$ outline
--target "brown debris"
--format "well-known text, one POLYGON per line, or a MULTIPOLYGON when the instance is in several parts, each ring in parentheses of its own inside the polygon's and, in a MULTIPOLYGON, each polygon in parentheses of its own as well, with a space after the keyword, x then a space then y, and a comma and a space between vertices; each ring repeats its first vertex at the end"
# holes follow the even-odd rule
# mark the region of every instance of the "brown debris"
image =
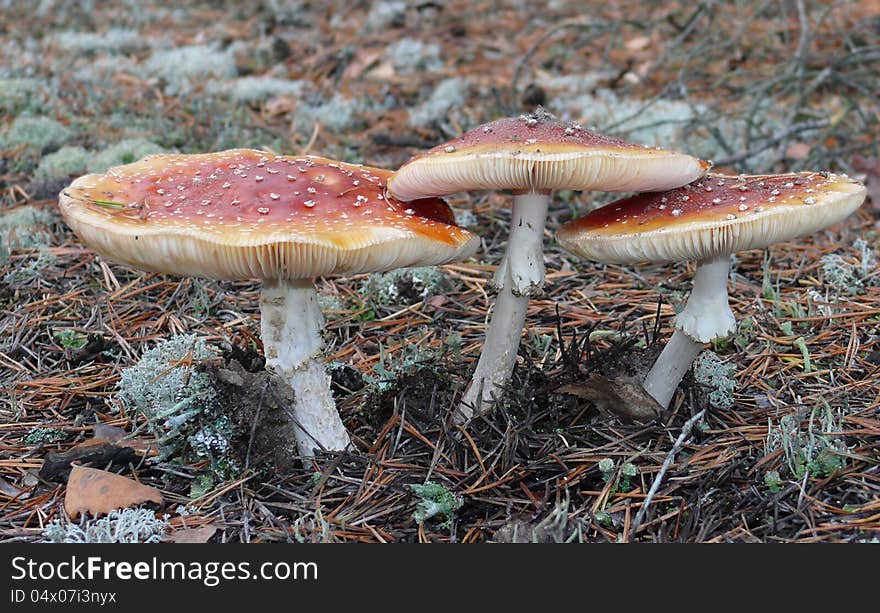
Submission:
POLYGON ((163 505, 164 499, 159 489, 141 484, 131 479, 106 471, 74 465, 67 483, 64 505, 67 514, 74 519, 83 513, 89 513, 93 516, 107 514, 114 510, 120 509, 147 502, 163 505))

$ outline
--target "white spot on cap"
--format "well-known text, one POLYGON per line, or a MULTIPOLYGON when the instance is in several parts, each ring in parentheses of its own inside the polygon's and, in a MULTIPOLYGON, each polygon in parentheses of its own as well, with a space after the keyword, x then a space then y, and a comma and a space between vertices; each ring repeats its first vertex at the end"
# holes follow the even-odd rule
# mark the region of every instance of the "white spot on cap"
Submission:
POLYGON ((680 216, 682 213, 683 212, 679 209, 673 209, 671 212, 672 215, 678 217, 676 216, 680 216))
POLYGON ((316 202, 313 200, 307 200, 303 203, 307 208, 311 208, 315 206, 316 202))
POLYGON ((269 194, 271 199, 276 200, 280 199, 280 194, 276 193, 271 193, 269 194))
POLYGON ((448 145, 444 147, 444 151, 447 153, 451 153, 455 151, 456 150, 454 146, 452 145, 448 145))
POLYGON ((269 213, 270 211, 270 209, 266 207, 258 207, 257 210, 257 212, 264 215, 269 213))

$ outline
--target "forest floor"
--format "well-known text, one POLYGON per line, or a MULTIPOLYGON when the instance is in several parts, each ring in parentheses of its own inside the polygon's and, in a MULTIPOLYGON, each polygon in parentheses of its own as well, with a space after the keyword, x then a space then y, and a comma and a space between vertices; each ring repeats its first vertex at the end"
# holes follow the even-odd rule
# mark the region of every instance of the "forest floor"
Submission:
POLYGON ((880 95, 880 5, 876 2, 600 2, 585 16, 565 2, 189 2, 46 2, 6 3, 0 11, 0 541, 75 539, 88 525, 65 514, 69 455, 160 489, 165 501, 144 524, 163 540, 428 542, 531 541, 877 541, 880 530, 880 275, 875 248, 880 234, 880 95), (277 454, 256 425, 274 406, 265 400, 257 282, 220 282, 143 273, 103 260, 79 242, 57 214, 57 192, 77 176, 159 151, 200 152, 247 146, 294 156, 309 153, 394 169, 414 154, 486 121, 533 110, 539 103, 555 114, 621 137, 709 158, 724 172, 836 171, 867 181, 870 198, 849 220, 814 236, 736 255, 730 281, 731 305, 740 326, 735 336, 707 347, 699 372, 688 374, 668 413, 649 423, 625 423, 611 410, 605 380, 641 374, 671 333, 671 319, 688 294, 694 264, 606 266, 583 261, 561 250, 553 238, 559 225, 613 198, 605 193, 556 193, 546 233, 547 295, 532 301, 514 380, 499 407, 462 428, 451 417, 481 346, 491 302, 486 285, 501 257, 509 221, 509 194, 460 194, 449 199, 461 224, 482 237, 483 247, 471 260, 433 270, 319 280, 327 322, 326 341, 340 410, 356 448, 306 461, 277 454), (143 405, 186 399, 205 409, 173 431, 144 416, 143 405))

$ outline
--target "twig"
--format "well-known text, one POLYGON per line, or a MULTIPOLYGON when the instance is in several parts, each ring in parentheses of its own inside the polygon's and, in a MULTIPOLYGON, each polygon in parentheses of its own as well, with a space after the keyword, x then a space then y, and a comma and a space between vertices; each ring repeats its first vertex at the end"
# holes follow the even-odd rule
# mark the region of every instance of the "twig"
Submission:
POLYGON ((680 434, 665 459, 660 470, 654 480, 650 489, 633 522, 630 534, 630 538, 635 535, 646 514, 652 500, 658 490, 663 478, 671 465, 676 455, 683 445, 687 437, 690 433, 694 425, 704 416, 706 409, 702 409, 687 421, 683 426, 680 434))

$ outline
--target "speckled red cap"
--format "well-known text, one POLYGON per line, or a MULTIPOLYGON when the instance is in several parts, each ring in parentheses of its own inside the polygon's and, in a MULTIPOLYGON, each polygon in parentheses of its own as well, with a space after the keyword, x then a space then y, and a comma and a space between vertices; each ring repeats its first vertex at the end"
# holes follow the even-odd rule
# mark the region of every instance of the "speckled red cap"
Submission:
POLYGON ((859 207, 865 198, 866 190, 862 184, 844 175, 814 172, 796 174, 740 176, 712 174, 687 186, 661 193, 642 194, 614 202, 559 227, 557 238, 562 247, 585 258, 605 263, 670 262, 707 259, 744 250, 760 248, 809 234, 839 222, 859 207))
POLYGON ((60 196, 60 209, 68 224, 84 242, 105 257, 144 270, 178 275, 233 279, 288 279, 389 270, 400 267, 441 264, 466 257, 477 249, 479 238, 454 225, 453 213, 441 199, 426 199, 404 204, 384 195, 390 171, 310 156, 298 157, 277 156, 254 150, 239 149, 206 154, 176 154, 148 156, 140 161, 76 179, 60 196))
POLYGON ((533 114, 497 120, 474 129, 451 141, 416 156, 399 169, 388 183, 389 192, 403 201, 473 190, 507 189, 521 191, 547 192, 557 189, 615 191, 661 191, 684 185, 702 176, 710 167, 709 163, 684 154, 628 142, 600 134, 572 123, 560 122, 540 108, 533 114))

